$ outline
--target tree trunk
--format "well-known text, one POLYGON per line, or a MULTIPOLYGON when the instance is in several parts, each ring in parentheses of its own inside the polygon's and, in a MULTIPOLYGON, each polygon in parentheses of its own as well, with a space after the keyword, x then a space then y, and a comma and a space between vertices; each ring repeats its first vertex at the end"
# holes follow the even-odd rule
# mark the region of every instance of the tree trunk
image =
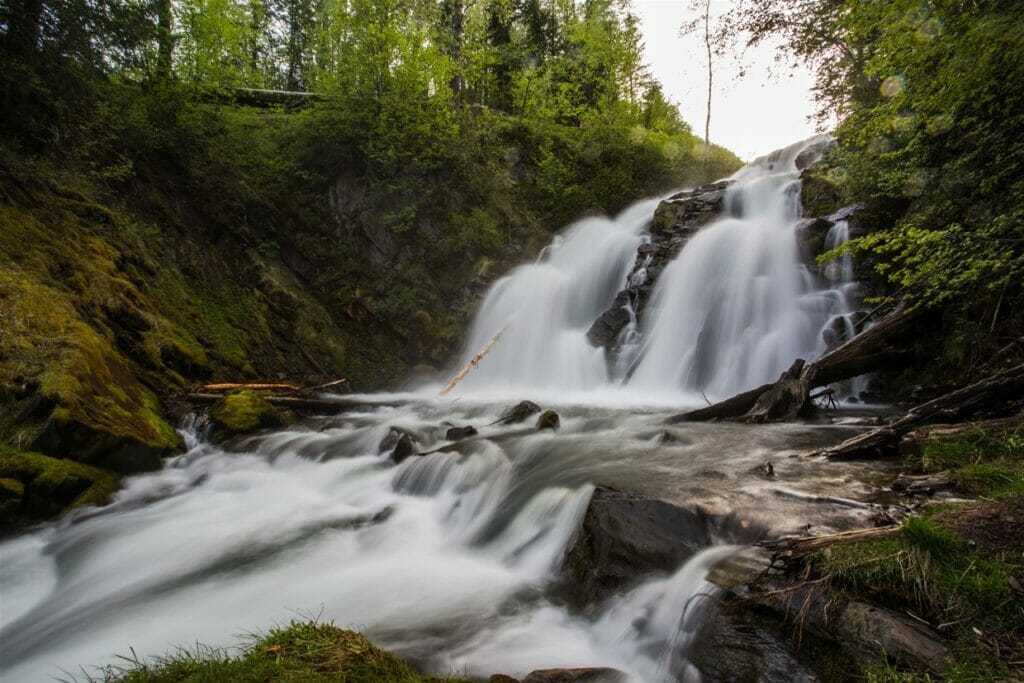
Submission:
POLYGON ((13 56, 26 60, 30 59, 38 46, 43 5, 42 0, 12 0, 9 5, 9 14, 6 41, 9 50, 13 56))
POLYGON ((173 55, 172 12, 171 0, 157 0, 157 11, 158 33, 157 39, 158 45, 157 74, 159 78, 164 80, 169 79, 171 74, 173 55))

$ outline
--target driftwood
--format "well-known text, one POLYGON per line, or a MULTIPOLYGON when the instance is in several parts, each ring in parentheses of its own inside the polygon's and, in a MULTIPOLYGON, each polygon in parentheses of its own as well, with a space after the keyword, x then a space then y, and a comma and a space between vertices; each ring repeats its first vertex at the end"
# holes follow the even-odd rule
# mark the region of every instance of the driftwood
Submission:
POLYGON ((477 366, 480 362, 492 349, 504 333, 507 328, 507 326, 499 330, 497 334, 486 344, 484 348, 473 357, 451 380, 439 393, 438 396, 444 396, 448 394, 471 370, 477 366))
POLYGON ((877 324, 854 337, 849 341, 810 363, 799 359, 775 382, 752 389, 710 406, 674 416, 670 422, 701 421, 716 419, 741 419, 754 422, 789 420, 811 408, 810 392, 815 388, 884 368, 905 356, 907 352, 898 342, 912 332, 928 313, 921 311, 897 310, 881 319, 877 324))
POLYGON ((920 427, 952 419, 961 420, 968 419, 980 411, 1007 410, 1007 402, 1019 401, 1024 394, 1024 363, 1015 367, 912 408, 904 417, 889 424, 853 437, 833 447, 815 453, 831 459, 851 459, 881 457, 895 452, 903 436, 920 427))

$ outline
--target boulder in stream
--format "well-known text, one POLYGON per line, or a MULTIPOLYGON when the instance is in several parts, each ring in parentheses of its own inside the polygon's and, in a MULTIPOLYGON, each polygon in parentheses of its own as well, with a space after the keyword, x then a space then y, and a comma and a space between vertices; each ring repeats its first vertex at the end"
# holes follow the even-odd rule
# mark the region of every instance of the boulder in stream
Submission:
POLYGON ((700 510, 683 508, 664 501, 623 492, 607 486, 598 486, 593 495, 576 538, 568 550, 562 569, 563 581, 570 601, 579 605, 597 603, 615 593, 625 590, 649 575, 673 573, 694 554, 719 539, 729 542, 753 542, 764 534, 759 526, 742 522, 738 524, 730 517, 714 517, 700 510))
POLYGON ((412 434, 400 428, 392 426, 389 429, 388 433, 381 441, 378 447, 378 453, 382 454, 391 450, 391 457, 396 464, 400 463, 411 456, 419 455, 416 445, 416 439, 412 434))
POLYGON ((504 424, 516 424, 524 421, 534 414, 540 413, 542 409, 538 404, 528 400, 523 400, 507 410, 501 417, 500 422, 504 424))
POLYGON ((560 425, 560 417, 554 410, 545 410, 538 419, 536 426, 537 430, 557 430, 560 425))
POLYGON ((463 427, 451 427, 446 431, 445 438, 451 441, 456 441, 478 435, 477 429, 471 425, 468 425, 463 427))

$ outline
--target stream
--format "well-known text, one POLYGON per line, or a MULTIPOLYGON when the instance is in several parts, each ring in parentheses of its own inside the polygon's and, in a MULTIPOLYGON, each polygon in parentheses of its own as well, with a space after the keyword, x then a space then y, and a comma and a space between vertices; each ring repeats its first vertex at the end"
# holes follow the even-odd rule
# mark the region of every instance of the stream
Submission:
POLYGON ((854 310, 847 267, 818 273, 800 263, 794 228, 799 216, 797 157, 814 139, 754 162, 736 175, 726 197, 726 214, 702 229, 662 274, 650 305, 637 322, 628 373, 587 342, 586 329, 611 303, 630 272, 657 200, 642 201, 613 219, 589 218, 567 227, 537 259, 496 282, 482 304, 457 370, 502 329, 504 337, 449 397, 438 398, 436 384, 406 394, 366 395, 367 409, 214 446, 194 419, 181 428, 190 448, 158 472, 132 477, 106 508, 84 510, 0 543, 0 678, 17 682, 69 678, 128 655, 146 658, 180 647, 238 647, 240 636, 306 617, 356 629, 429 672, 485 677, 556 667, 614 667, 638 681, 697 681, 701 676, 688 658, 701 626, 697 605, 715 591, 704 579, 708 567, 734 551, 731 537, 718 538, 671 575, 656 576, 583 612, 570 608, 559 592, 559 569, 599 483, 783 534, 823 532, 866 525, 879 506, 893 502, 886 492, 893 465, 830 463, 798 455, 849 437, 860 428, 839 423, 770 425, 666 423, 670 415, 777 377, 796 357, 813 357, 825 350, 820 330, 854 310), (480 433, 444 451, 395 463, 380 446, 393 426, 414 434, 421 453, 443 445, 450 425, 474 425, 480 433), (524 398, 560 413, 557 432, 497 423, 505 410, 524 398), (773 464, 774 478, 757 474, 765 460, 773 464))

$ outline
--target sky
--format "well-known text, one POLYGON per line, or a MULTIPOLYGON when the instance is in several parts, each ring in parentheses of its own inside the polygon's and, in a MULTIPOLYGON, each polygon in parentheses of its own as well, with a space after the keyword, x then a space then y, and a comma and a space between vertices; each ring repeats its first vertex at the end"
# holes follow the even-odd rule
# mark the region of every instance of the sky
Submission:
MULTIPOLYGON (((747 161, 819 132, 809 118, 815 112, 811 92, 814 77, 805 67, 793 68, 786 62, 776 63, 775 57, 780 51, 772 46, 760 46, 746 52, 741 58, 747 74, 740 79, 736 58, 722 57, 714 70, 710 135, 712 142, 723 145, 747 161)), ((662 83, 666 96, 678 104, 684 118, 699 136, 703 137, 707 94, 706 54, 702 33, 680 38, 680 26, 693 15, 688 8, 689 0, 633 0, 634 11, 640 19, 645 45, 646 59, 655 78, 662 83)), ((712 14, 724 12, 732 4, 732 0, 712 0, 712 14)))

